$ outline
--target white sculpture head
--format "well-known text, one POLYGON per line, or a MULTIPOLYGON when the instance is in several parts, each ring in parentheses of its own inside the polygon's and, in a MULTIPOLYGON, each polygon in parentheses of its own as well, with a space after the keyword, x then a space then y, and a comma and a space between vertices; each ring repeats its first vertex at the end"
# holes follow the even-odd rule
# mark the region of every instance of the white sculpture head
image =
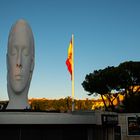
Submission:
POLYGON ((22 106, 18 108, 20 109, 24 109, 24 106, 23 108, 21 107, 25 105, 19 105, 25 102, 24 101, 24 100, 28 100, 27 96, 30 83, 31 80, 34 67, 34 40, 31 28, 30 27, 27 23, 27 22, 21 19, 22 20, 18 20, 12 27, 9 36, 8 41, 7 60, 7 86, 9 98, 9 101, 8 108, 17 109, 13 106, 22 106), (10 105, 13 101, 15 102, 14 105, 10 105), (20 104, 16 102, 18 102, 19 99, 20 104))

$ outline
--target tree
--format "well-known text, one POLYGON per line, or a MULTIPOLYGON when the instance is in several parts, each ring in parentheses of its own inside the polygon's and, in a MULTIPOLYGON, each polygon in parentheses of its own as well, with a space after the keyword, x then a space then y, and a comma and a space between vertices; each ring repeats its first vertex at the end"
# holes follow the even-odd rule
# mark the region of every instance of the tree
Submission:
MULTIPOLYGON (((108 101, 112 111, 114 111, 115 107, 114 109, 113 100, 118 97, 116 96, 119 94, 116 94, 122 92, 120 93, 124 94, 126 100, 129 97, 136 96, 134 95, 139 95, 140 89, 140 62, 136 62, 130 61, 129 62, 125 62, 116 67, 112 66, 113 67, 108 67, 102 70, 95 70, 94 72, 87 75, 86 75, 85 79, 82 84, 82 85, 85 90, 86 91, 90 93, 87 95, 95 95, 100 94, 105 106, 105 109, 108 110, 108 107, 103 97, 104 95, 108 101), (115 96, 112 95, 115 94, 115 96), (135 88, 138 87, 137 89, 135 88), (111 92, 114 91, 113 93, 111 92)), ((129 103, 128 102, 129 101, 124 102, 124 106, 125 106, 129 103)))
MULTIPOLYGON (((113 90, 117 82, 116 78, 117 78, 116 74, 115 70, 116 71, 115 67, 108 67, 102 70, 98 70, 98 71, 96 70, 92 73, 88 74, 90 75, 86 75, 85 80, 82 84, 83 88, 90 93, 87 95, 95 95, 100 94, 104 104, 106 110, 108 110, 105 100, 103 96, 107 96, 106 97, 110 102, 111 105, 112 103, 110 97, 112 95, 110 95, 112 88, 113 90)), ((113 109, 113 106, 112 107, 113 109)))
POLYGON ((124 91, 125 95, 125 98, 123 102, 125 110, 125 112, 140 112, 140 107, 139 109, 140 103, 140 99, 139 101, 140 97, 140 62, 134 62, 130 61, 132 62, 127 62, 120 64, 120 71, 121 75, 120 77, 121 81, 120 88, 124 88, 125 92, 124 91))

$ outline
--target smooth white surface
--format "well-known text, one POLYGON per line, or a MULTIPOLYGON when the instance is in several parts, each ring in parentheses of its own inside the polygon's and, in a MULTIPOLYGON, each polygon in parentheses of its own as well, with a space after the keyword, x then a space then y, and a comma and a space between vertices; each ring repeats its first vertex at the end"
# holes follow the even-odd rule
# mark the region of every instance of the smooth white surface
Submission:
POLYGON ((8 42, 7 59, 7 87, 9 99, 9 103, 7 107, 7 109, 23 109, 28 108, 30 107, 28 101, 28 92, 33 71, 34 67, 34 41, 32 31, 30 27, 26 21, 21 19, 22 20, 19 20, 13 25, 9 34, 8 42))

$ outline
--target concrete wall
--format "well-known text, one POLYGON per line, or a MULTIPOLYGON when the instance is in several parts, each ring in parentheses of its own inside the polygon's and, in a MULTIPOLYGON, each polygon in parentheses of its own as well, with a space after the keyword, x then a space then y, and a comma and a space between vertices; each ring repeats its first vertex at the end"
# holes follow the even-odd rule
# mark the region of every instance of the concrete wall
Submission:
POLYGON ((34 112, 0 112, 0 124, 96 124, 95 116, 94 112, 84 112, 66 113, 58 113, 34 112))

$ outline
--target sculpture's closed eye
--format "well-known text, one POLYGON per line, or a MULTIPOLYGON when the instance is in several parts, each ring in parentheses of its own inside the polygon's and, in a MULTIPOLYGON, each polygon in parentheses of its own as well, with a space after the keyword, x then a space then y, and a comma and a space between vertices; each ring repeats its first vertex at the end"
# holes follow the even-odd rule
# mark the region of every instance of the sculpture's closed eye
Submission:
POLYGON ((29 56, 29 49, 26 47, 24 47, 22 52, 24 56, 29 56))
POLYGON ((18 53, 16 47, 12 47, 10 51, 10 53, 13 57, 14 56, 18 53))

